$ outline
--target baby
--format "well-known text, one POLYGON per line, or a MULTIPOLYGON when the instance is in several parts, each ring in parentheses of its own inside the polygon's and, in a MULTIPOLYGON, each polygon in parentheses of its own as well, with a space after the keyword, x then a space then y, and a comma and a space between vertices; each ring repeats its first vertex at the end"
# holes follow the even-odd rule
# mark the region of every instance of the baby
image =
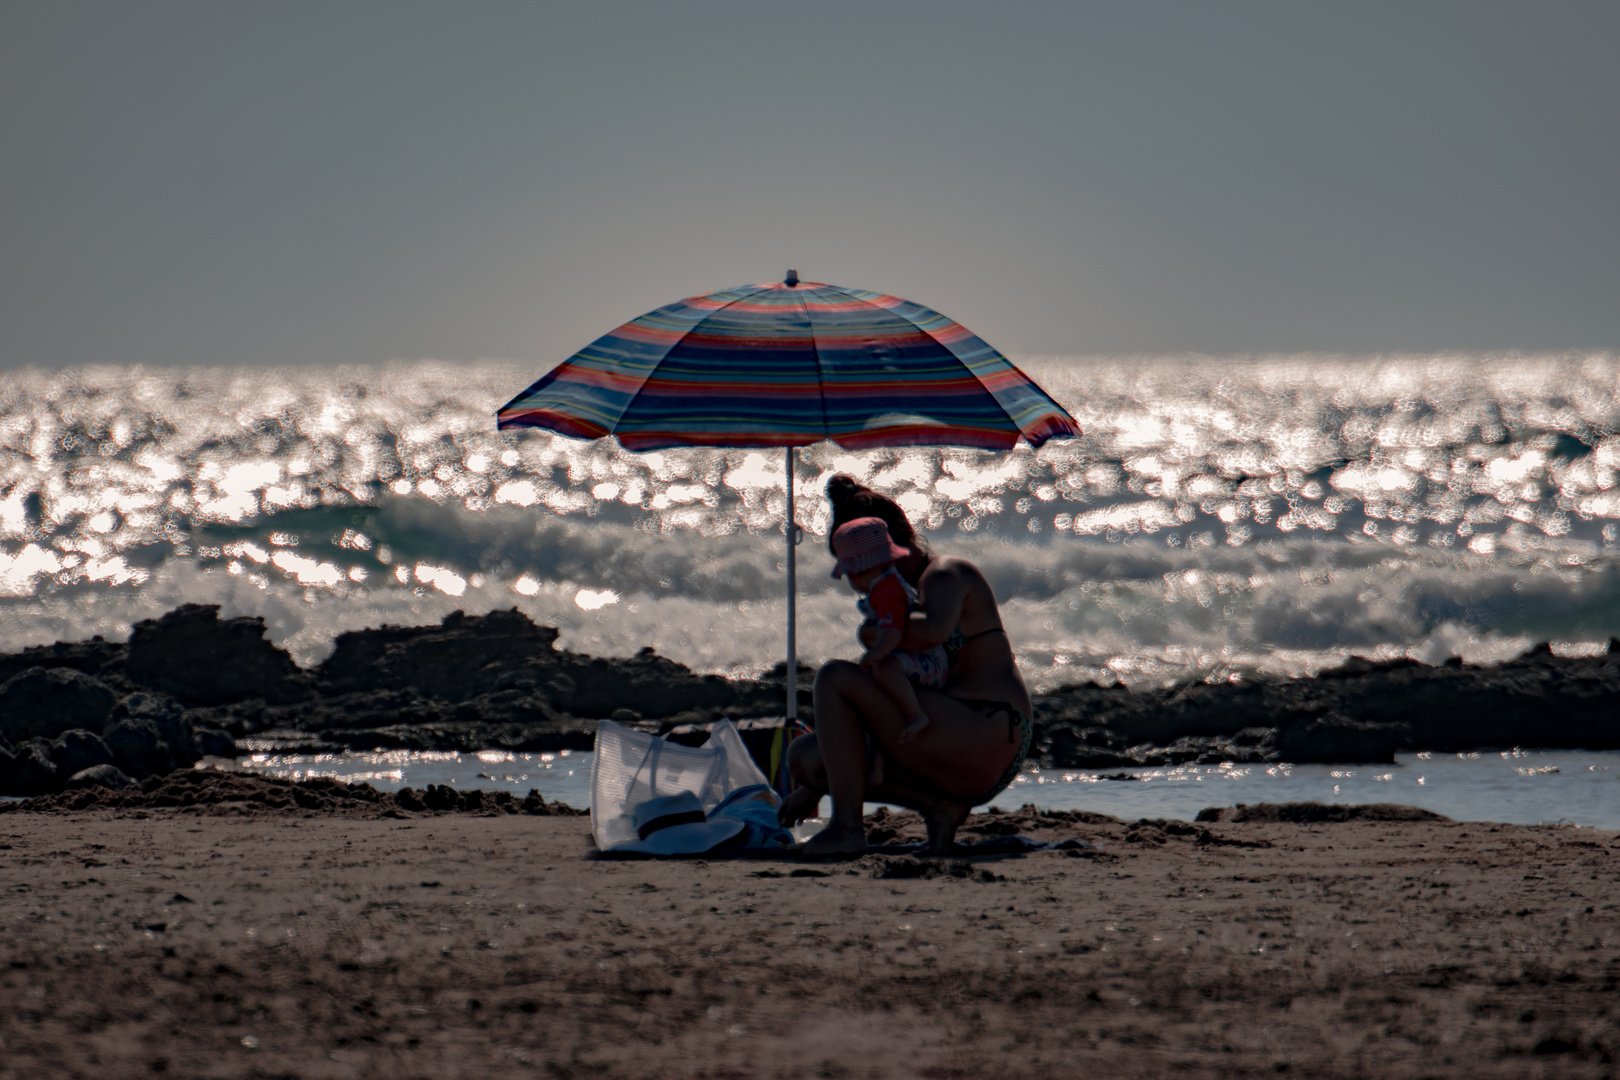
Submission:
MULTIPOLYGON (((916 591, 900 574, 895 563, 911 554, 893 542, 886 524, 877 517, 853 519, 836 530, 831 543, 837 560, 832 577, 847 575, 852 588, 863 595, 858 606, 868 621, 876 624, 877 635, 859 662, 901 711, 907 722, 897 739, 901 743, 911 742, 931 722, 918 701, 913 684, 935 688, 944 686, 950 668, 942 645, 918 653, 897 649, 909 614, 919 601, 916 591)), ((882 783, 881 757, 873 750, 870 782, 882 783)))

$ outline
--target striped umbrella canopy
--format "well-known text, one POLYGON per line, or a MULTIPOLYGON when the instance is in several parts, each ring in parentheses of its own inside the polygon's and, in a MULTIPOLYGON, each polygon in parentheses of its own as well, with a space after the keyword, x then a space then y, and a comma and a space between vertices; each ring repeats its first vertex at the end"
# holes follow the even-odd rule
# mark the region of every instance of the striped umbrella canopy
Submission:
MULTIPOLYGON (((794 516, 795 448, 828 439, 850 450, 889 446, 952 445, 1005 451, 1022 436, 1032 445, 1081 434, 1072 417, 1001 354, 959 324, 921 305, 887 294, 802 281, 792 269, 781 283, 742 286, 681 300, 629 321, 566 360, 497 411, 498 428, 537 427, 584 439, 614 436, 632 452, 686 446, 786 448, 787 621, 785 672, 797 671, 795 624, 796 580, 794 550, 801 533, 794 516)), ((797 715, 795 680, 786 678, 788 719, 797 715)))
POLYGON ((497 414, 500 429, 534 426, 585 439, 614 435, 633 452, 692 445, 724 447, 795 447, 830 439, 846 449, 915 445, 949 445, 1009 450, 1021 436, 1034 445, 1080 433, 1068 413, 991 346, 959 324, 926 307, 888 294, 808 282, 790 272, 785 282, 735 287, 678 301, 625 323, 572 356, 505 405, 497 414))

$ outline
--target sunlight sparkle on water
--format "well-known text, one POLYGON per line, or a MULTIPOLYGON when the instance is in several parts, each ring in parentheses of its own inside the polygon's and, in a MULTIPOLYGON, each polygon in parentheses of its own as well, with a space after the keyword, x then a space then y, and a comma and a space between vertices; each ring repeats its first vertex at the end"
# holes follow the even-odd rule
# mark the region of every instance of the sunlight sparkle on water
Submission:
MULTIPOLYGON (((937 551, 974 558, 990 577, 1025 673, 1037 689, 1072 680, 1141 683, 1309 674, 1353 656, 1496 662, 1542 639, 1568 654, 1596 651, 1620 630, 1620 438, 1620 361, 1601 356, 1030 360, 1020 364, 1078 416, 1085 438, 1000 454, 930 447, 850 453, 828 443, 800 450, 794 493, 810 543, 800 549, 799 650, 807 662, 852 651, 853 613, 846 594, 827 579, 825 478, 846 470, 899 500, 937 551)), ((780 453, 697 449, 630 455, 615 444, 493 429, 492 410, 533 377, 520 366, 422 363, 381 368, 271 372, 106 368, 14 373, 0 424, 0 648, 109 635, 189 600, 265 617, 271 637, 304 664, 322 659, 339 631, 513 605, 560 630, 559 646, 627 656, 647 645, 698 670, 748 675, 776 662, 781 644, 781 530, 786 487, 780 453)))

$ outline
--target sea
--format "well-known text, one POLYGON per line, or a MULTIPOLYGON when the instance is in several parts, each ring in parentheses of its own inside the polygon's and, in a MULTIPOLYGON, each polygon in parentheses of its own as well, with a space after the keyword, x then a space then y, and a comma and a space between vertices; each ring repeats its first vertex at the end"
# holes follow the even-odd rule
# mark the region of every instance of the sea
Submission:
MULTIPOLYGON (((1545 640, 1562 656, 1602 652, 1620 623, 1620 355, 1596 352, 1540 355, 1025 357, 1016 362, 1080 421, 1083 438, 998 453, 944 447, 847 452, 827 442, 795 452, 798 657, 808 662, 854 653, 857 615, 848 587, 830 578, 824 480, 845 471, 899 501, 934 550, 974 559, 992 582, 1023 671, 1036 691, 1085 680, 1136 686, 1313 675, 1352 656, 1497 663, 1545 640)), ((631 655, 646 645, 699 671, 752 676, 785 656, 786 462, 783 451, 683 449, 641 454, 537 431, 496 432, 493 412, 544 369, 506 361, 455 363, 424 360, 365 367, 259 369, 117 366, 12 371, 0 391, 0 649, 129 632, 132 624, 187 602, 220 604, 223 616, 262 615, 270 637, 306 666, 322 660, 345 629, 434 622, 449 612, 517 608, 560 631, 559 646, 597 655, 631 655)), ((1568 818, 1554 800, 1533 812, 1538 820, 1568 818)))

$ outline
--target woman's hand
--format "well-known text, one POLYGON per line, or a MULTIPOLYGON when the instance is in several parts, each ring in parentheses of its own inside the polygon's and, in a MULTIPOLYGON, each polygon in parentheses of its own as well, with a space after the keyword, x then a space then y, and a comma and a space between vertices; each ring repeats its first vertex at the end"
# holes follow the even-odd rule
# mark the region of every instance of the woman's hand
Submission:
POLYGON ((778 824, 785 828, 789 828, 801 822, 817 816, 821 799, 825 793, 806 786, 802 786, 793 790, 784 800, 778 811, 778 824))
POLYGON ((912 611, 905 626, 902 640, 897 647, 917 652, 943 644, 960 624, 968 588, 960 560, 936 558, 931 560, 916 585, 921 595, 920 610, 912 611))

